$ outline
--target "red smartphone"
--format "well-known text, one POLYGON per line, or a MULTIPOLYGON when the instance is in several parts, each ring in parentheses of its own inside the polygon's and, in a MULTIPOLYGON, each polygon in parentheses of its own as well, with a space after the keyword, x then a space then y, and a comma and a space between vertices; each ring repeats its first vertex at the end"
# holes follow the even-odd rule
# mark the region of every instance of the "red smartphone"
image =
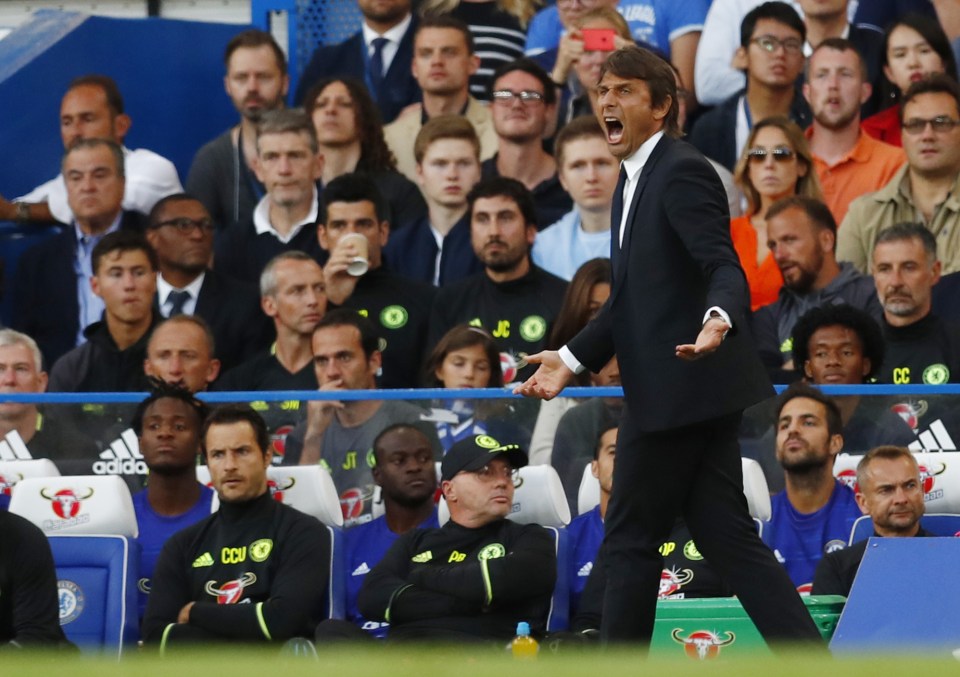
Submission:
POLYGON ((584 49, 587 51, 614 51, 615 47, 614 43, 616 32, 614 29, 606 29, 596 28, 594 29, 586 28, 581 31, 583 37, 584 49))

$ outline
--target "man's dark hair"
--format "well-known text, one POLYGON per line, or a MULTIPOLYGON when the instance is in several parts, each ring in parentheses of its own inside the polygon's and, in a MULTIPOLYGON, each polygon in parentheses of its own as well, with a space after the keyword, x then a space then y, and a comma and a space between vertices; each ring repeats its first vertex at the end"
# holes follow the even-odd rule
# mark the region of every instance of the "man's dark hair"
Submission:
POLYGON ((874 243, 874 248, 882 243, 905 241, 916 239, 920 241, 924 248, 928 261, 932 265, 937 259, 937 241, 932 232, 921 223, 911 222, 904 222, 887 227, 880 231, 874 243))
POLYGON ((839 52, 852 52, 857 58, 862 82, 870 82, 867 65, 859 49, 848 39, 837 37, 831 37, 825 39, 814 48, 810 56, 806 61, 805 66, 804 81, 810 82, 810 74, 809 70, 813 55, 822 50, 829 49, 839 52))
POLYGON ((224 62, 227 67, 234 52, 241 48, 255 48, 267 45, 273 52, 278 66, 283 75, 287 73, 287 63, 285 54, 270 33, 257 29, 249 29, 234 36, 228 43, 224 53, 224 62))
POLYGON ((475 52, 475 43, 469 26, 463 21, 449 14, 427 14, 420 19, 414 34, 414 44, 416 44, 416 39, 420 32, 427 28, 442 29, 450 29, 458 31, 461 33, 465 41, 468 54, 473 55, 475 52))
POLYGON ((565 147, 570 142, 586 138, 599 138, 605 142, 606 135, 595 115, 582 115, 572 119, 558 131, 554 139, 554 153, 557 165, 558 172, 563 164, 565 147))
POLYGON ((740 43, 742 47, 747 48, 752 40, 756 25, 761 19, 769 19, 790 27, 799 33, 802 41, 806 40, 806 27, 798 13, 787 3, 776 1, 771 1, 762 4, 749 11, 744 17, 741 23, 741 34, 740 43))
POLYGON ((797 398, 804 398, 813 400, 821 404, 825 408, 828 433, 830 435, 842 434, 843 427, 841 414, 838 406, 834 400, 824 394, 817 388, 801 381, 791 384, 787 389, 783 391, 777 399, 775 426, 779 420, 782 411, 788 402, 797 398))
POLYGON ((784 198, 776 202, 769 208, 765 217, 767 221, 794 207, 802 211, 816 228, 829 231, 836 235, 837 231, 837 224, 828 207, 822 201, 806 196, 797 195, 784 198))
POLYGON ((669 109, 662 122, 665 135, 677 138, 682 134, 678 124, 679 104, 675 74, 670 64, 652 51, 632 45, 611 53, 601 68, 598 82, 602 80, 606 73, 625 79, 639 79, 644 81, 648 87, 652 106, 656 108, 663 106, 669 96, 671 101, 669 109))
POLYGON ((130 426, 139 438, 143 434, 143 420, 147 411, 153 404, 162 399, 174 399, 184 402, 196 416, 196 422, 199 430, 209 414, 209 409, 206 404, 199 400, 187 389, 177 384, 168 383, 158 379, 151 379, 151 387, 148 397, 139 403, 133 415, 130 426))
POLYGON ((502 64, 495 70, 490 82, 488 94, 492 100, 492 92, 496 90, 496 84, 499 79, 510 72, 519 71, 525 72, 538 80, 543 88, 544 104, 549 105, 556 103, 556 86, 547 73, 538 63, 527 57, 523 57, 502 64))
POLYGON ((100 138, 80 138, 73 142, 65 151, 61 160, 61 170, 65 165, 67 160, 70 155, 79 150, 105 147, 110 151, 114 164, 114 168, 117 176, 123 179, 125 178, 125 162, 124 153, 122 147, 112 139, 100 138))
POLYGON ((380 464, 379 454, 381 449, 380 445, 383 438, 394 432, 407 429, 415 431, 423 437, 427 447, 432 449, 428 432, 427 424, 411 422, 401 422, 392 424, 383 429, 374 439, 372 445, 372 449, 375 463, 380 464))
POLYGON ((121 229, 107 234, 94 246, 92 253, 92 270, 94 275, 98 274, 100 261, 106 255, 113 252, 123 253, 133 251, 142 251, 147 257, 153 271, 159 270, 157 255, 143 234, 138 231, 127 229, 121 229))
POLYGON ((612 429, 619 429, 619 424, 610 412, 605 409, 600 424, 597 437, 597 440, 593 450, 593 460, 598 460, 603 436, 612 429))
POLYGON ((809 343, 815 332, 823 327, 841 326, 851 330, 858 336, 864 357, 870 360, 871 370, 864 376, 864 382, 869 381, 879 370, 885 356, 885 346, 880 328, 875 320, 866 312, 846 304, 829 304, 810 309, 796 321, 792 334, 793 357, 799 371, 803 365, 810 358, 809 343))
POLYGON ((396 161, 392 152, 385 142, 381 114, 364 84, 354 78, 344 77, 329 77, 318 81, 308 92, 303 100, 305 112, 311 117, 316 109, 320 96, 327 87, 338 82, 344 85, 352 102, 356 132, 360 145, 360 158, 357 163, 356 171, 377 172, 396 171, 396 161))
POLYGON ((472 215, 474 205, 477 199, 496 197, 505 197, 512 200, 518 207, 525 222, 529 226, 535 226, 537 223, 535 206, 532 194, 523 183, 511 178, 500 176, 483 179, 473 187, 468 195, 468 214, 472 215))
POLYGON ((352 308, 339 308, 327 312, 314 328, 313 333, 325 328, 344 326, 351 326, 356 328, 360 334, 360 343, 365 356, 368 360, 374 352, 380 350, 380 339, 372 322, 352 308))
POLYGON ((949 95, 954 101, 959 113, 960 111, 960 88, 955 80, 950 76, 943 73, 933 73, 922 79, 912 83, 904 94, 899 111, 899 119, 901 126, 904 121, 904 112, 907 104, 917 97, 923 94, 940 93, 949 95))
MULTIPOLYGON (((176 203, 189 201, 202 203, 196 196, 184 192, 180 192, 165 196, 155 203, 148 216, 148 228, 156 228, 160 222, 161 215, 168 206, 176 203)), ((205 205, 203 210, 207 211, 205 205)))
POLYGON ((270 436, 265 422, 262 416, 245 404, 227 404, 213 410, 204 420, 201 430, 201 447, 205 458, 207 454, 206 436, 210 428, 215 425, 227 425, 242 422, 247 422, 253 430, 256 442, 261 452, 265 456, 270 447, 270 436))
POLYGON ((70 82, 67 92, 83 86, 91 86, 100 88, 104 93, 108 107, 114 117, 125 113, 124 101, 117 85, 114 79, 108 76, 100 74, 87 74, 76 78, 70 82))
POLYGON ((317 219, 317 224, 325 224, 327 220, 327 212, 329 205, 339 202, 352 203, 367 201, 374 205, 376 216, 379 221, 389 221, 390 215, 389 206, 382 193, 374 182, 362 173, 354 172, 341 175, 329 182, 324 188, 320 197, 320 207, 317 219))

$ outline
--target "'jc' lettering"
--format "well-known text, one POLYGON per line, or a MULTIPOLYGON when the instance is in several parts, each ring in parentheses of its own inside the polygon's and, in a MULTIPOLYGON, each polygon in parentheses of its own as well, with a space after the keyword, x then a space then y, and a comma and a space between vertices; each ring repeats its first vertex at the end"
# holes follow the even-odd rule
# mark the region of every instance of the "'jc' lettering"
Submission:
POLYGON ((510 322, 507 320, 499 320, 496 328, 491 334, 496 338, 508 338, 510 334, 510 322))
POLYGON ((448 562, 460 562, 464 561, 466 557, 466 553, 461 553, 455 550, 449 556, 448 562))
POLYGON ((342 466, 343 470, 348 470, 353 469, 357 467, 357 451, 351 451, 347 453, 346 458, 342 466))

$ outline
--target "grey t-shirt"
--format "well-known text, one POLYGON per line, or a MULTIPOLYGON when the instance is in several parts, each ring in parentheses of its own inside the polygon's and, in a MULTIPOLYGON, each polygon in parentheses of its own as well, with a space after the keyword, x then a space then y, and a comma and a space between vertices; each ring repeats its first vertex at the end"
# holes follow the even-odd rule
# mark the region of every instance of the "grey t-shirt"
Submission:
MULTIPOLYGON (((438 461, 442 455, 434 424, 422 421, 423 409, 403 401, 387 400, 369 420, 357 426, 345 427, 335 417, 324 434, 321 451, 320 464, 330 472, 340 498, 345 527, 371 521, 374 486, 371 470, 375 463, 372 446, 377 435, 388 426, 398 423, 421 423, 418 427, 427 435, 438 461)), ((287 437, 284 465, 297 465, 302 455, 303 443, 306 430, 306 421, 302 421, 287 437)))

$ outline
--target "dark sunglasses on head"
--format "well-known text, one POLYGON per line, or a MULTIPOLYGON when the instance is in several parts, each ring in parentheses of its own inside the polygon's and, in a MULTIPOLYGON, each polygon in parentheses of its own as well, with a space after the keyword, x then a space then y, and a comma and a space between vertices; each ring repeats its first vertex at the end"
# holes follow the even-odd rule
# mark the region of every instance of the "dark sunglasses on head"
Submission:
POLYGON ((748 151, 748 157, 751 162, 758 163, 764 162, 767 156, 771 155, 775 162, 784 162, 790 160, 794 157, 795 153, 791 148, 781 146, 770 150, 763 148, 753 148, 748 151))

